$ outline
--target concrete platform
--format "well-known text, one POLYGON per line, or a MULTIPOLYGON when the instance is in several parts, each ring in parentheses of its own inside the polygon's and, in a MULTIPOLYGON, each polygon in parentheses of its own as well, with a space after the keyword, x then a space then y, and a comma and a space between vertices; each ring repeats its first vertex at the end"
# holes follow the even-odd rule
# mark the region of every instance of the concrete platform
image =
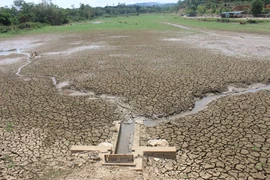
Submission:
POLYGON ((175 159, 176 159, 176 148, 174 147, 147 147, 141 146, 139 147, 135 147, 134 151, 133 153, 135 157, 138 156, 151 156, 160 158, 175 159))
POLYGON ((89 151, 103 153, 109 153, 113 150, 109 147, 99 146, 71 146, 71 153, 76 153, 80 152, 89 151))
POLYGON ((116 132, 113 133, 112 141, 113 147, 95 146, 71 146, 71 152, 74 153, 82 152, 87 151, 98 152, 99 156, 102 161, 102 165, 109 166, 124 166, 128 167, 137 171, 142 171, 143 169, 143 156, 151 156, 161 158, 176 159, 176 148, 174 147, 156 147, 140 146, 140 127, 142 123, 138 121, 139 122, 135 122, 135 127, 133 143, 132 149, 132 153, 130 154, 115 154, 116 150, 116 147, 119 139, 120 127, 120 121, 114 121, 116 132))

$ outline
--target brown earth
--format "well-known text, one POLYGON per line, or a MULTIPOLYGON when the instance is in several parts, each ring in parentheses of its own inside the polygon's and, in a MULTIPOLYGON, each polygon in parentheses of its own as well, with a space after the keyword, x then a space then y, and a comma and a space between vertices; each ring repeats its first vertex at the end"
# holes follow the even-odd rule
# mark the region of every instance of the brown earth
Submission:
MULTIPOLYGON (((178 29, 179 31, 160 32, 156 31, 107 31, 60 35, 36 35, 31 38, 27 36, 19 38, 0 41, 0 47, 16 48, 22 45, 24 51, 28 52, 38 51, 38 56, 20 70, 21 77, 16 75, 18 68, 27 63, 27 55, 21 55, 0 56, 0 170, 0 178, 5 179, 122 179, 128 177, 132 179, 223 179, 265 179, 269 175, 270 141, 269 143, 270 115, 269 91, 232 97, 222 98, 212 103, 205 111, 153 128, 148 128, 141 143, 144 144, 148 139, 159 138, 167 139, 171 145, 175 145, 178 150, 177 161, 145 159, 145 170, 142 174, 125 169, 113 167, 101 167, 99 163, 94 163, 85 155, 71 155, 69 149, 71 145, 96 145, 105 141, 109 142, 113 132, 112 128, 114 120, 121 120, 122 116, 115 103, 99 99, 89 99, 84 96, 67 96, 60 93, 50 78, 55 77, 58 83, 69 81, 69 85, 62 88, 85 92, 94 92, 98 95, 103 94, 120 97, 131 107, 134 113, 152 117, 166 115, 188 110, 193 106, 195 97, 201 97, 207 93, 224 91, 226 85, 231 83, 250 84, 260 82, 269 84, 270 74, 270 60, 264 53, 256 53, 249 57, 245 53, 253 46, 248 43, 243 45, 244 56, 227 56, 226 52, 231 50, 231 44, 236 40, 228 38, 215 38, 209 34, 203 36, 178 29), (210 48, 206 45, 198 43, 198 38, 207 43, 211 41, 218 44, 232 42, 224 47, 228 51, 221 50, 215 45, 210 48), (22 59, 7 63, 7 58, 16 58, 18 56, 22 59), (213 47, 221 53, 212 52, 213 47)), ((255 37, 260 36, 248 34, 244 37, 255 37)), ((262 45, 263 49, 267 49, 269 45, 262 45)), ((257 44, 262 40, 257 37, 257 44)), ((240 40, 238 46, 242 45, 240 40)))

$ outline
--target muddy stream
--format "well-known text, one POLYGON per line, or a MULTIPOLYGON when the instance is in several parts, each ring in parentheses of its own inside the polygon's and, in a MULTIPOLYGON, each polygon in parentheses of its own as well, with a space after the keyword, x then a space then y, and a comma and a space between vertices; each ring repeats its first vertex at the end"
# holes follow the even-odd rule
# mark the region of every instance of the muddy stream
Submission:
MULTIPOLYGON (((60 94, 64 95, 75 96, 85 96, 89 99, 97 99, 106 101, 116 105, 118 113, 121 115, 121 124, 120 133, 118 141, 116 153, 119 154, 126 154, 131 153, 132 146, 135 127, 135 121, 138 119, 143 120, 143 124, 147 127, 151 127, 159 125, 161 123, 176 120, 179 118, 195 114, 202 110, 206 109, 208 104, 222 97, 238 95, 246 93, 255 93, 262 90, 270 90, 270 85, 260 84, 259 83, 247 86, 246 88, 237 88, 232 86, 228 86, 227 91, 217 94, 208 94, 204 97, 200 99, 196 99, 194 107, 191 111, 186 111, 178 114, 170 115, 165 117, 159 118, 155 118, 151 119, 137 114, 129 104, 125 103, 124 98, 115 96, 112 96, 104 94, 100 95, 96 95, 95 92, 87 91, 80 91, 69 89, 68 88, 71 83, 68 81, 61 82, 57 82, 57 78, 52 76, 39 76, 45 78, 50 78, 53 84, 60 94)), ((18 68, 16 75, 20 77, 25 77, 21 74, 21 69, 25 67, 31 63, 30 58, 28 58, 26 63, 18 68)), ((4 52, 0 50, 0 53, 21 53, 29 56, 29 54, 20 52, 22 51, 16 49, 12 49, 12 51, 4 52)))

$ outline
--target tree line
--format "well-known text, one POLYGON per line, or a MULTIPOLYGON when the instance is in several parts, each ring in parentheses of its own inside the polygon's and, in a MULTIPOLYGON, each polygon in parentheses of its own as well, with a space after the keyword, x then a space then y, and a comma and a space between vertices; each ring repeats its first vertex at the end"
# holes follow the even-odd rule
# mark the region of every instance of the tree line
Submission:
POLYGON ((49 0, 42 0, 42 2, 37 4, 31 3, 27 3, 23 0, 14 0, 12 7, 0 7, 0 26, 21 25, 29 24, 34 23, 39 23, 53 25, 58 25, 65 24, 77 21, 90 20, 97 17, 111 17, 121 15, 138 15, 142 13, 168 13, 174 11, 173 7, 163 7, 155 6, 143 7, 134 5, 130 6, 120 3, 116 6, 97 7, 95 8, 87 4, 80 4, 80 8, 76 8, 73 6, 70 8, 61 8, 54 4, 49 0))
POLYGON ((234 6, 241 5, 246 5, 250 6, 246 13, 250 13, 254 15, 254 16, 258 16, 261 13, 270 13, 270 9, 266 7, 268 6, 266 5, 270 5, 270 0, 179 0, 176 6, 176 9, 180 9, 185 13, 195 12, 198 14, 220 14, 221 12, 225 12, 232 11, 234 6))

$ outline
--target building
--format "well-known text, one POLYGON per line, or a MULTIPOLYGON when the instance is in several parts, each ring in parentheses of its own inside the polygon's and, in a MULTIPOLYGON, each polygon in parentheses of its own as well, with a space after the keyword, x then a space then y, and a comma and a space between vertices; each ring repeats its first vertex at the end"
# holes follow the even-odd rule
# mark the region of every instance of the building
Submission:
POLYGON ((239 18, 243 17, 243 12, 245 11, 234 11, 230 12, 222 12, 221 15, 222 18, 239 18))

